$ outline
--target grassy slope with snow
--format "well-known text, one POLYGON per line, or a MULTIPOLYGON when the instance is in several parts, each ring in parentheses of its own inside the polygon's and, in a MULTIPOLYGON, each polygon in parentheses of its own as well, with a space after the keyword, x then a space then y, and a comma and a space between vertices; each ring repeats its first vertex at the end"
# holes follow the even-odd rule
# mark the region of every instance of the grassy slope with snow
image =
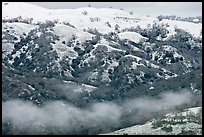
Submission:
MULTIPOLYGON (((92 7, 88 7, 75 9, 47 9, 34 5, 26 3, 19 3, 11 2, 6 5, 5 6, 3 2, 2 13, 2 18, 5 19, 13 18, 17 17, 22 16, 22 18, 33 18, 34 23, 35 22, 49 20, 57 20, 60 22, 69 22, 74 25, 77 29, 81 30, 91 28, 96 28, 99 32, 103 33, 107 33, 115 30, 115 26, 117 23, 120 27, 120 29, 123 29, 129 27, 135 27, 138 25, 142 28, 146 28, 150 23, 150 25, 154 23, 155 17, 151 17, 142 16, 135 14, 136 15, 131 15, 127 12, 120 10, 107 8, 103 8, 97 9, 92 7), (87 13, 85 16, 83 13, 85 10, 87 13), (111 26, 111 27, 106 24, 108 21, 111 26), (98 18, 98 21, 94 19, 95 19, 98 18), (91 21, 92 18, 94 21, 91 21)), ((161 22, 170 24, 169 29, 173 35, 173 30, 175 26, 175 25, 180 28, 187 30, 195 36, 199 36, 202 26, 202 24, 198 24, 186 22, 169 20, 164 20, 161 22)))
MULTIPOLYGON (((118 24, 121 30, 125 28, 135 27, 139 25, 141 28, 145 28, 153 24, 156 18, 137 15, 131 15, 127 12, 121 10, 106 8, 102 8, 98 9, 90 7, 81 8, 75 9, 47 9, 34 5, 26 3, 16 2, 12 2, 5 4, 5 1, 2 6, 2 19, 8 19, 15 18, 20 16, 23 18, 33 18, 33 23, 41 22, 45 22, 47 20, 58 20, 58 24, 54 27, 54 31, 56 35, 60 36, 60 39, 67 41, 71 38, 72 34, 76 36, 78 41, 81 43, 88 39, 91 39, 93 35, 83 31, 90 28, 94 29, 95 27, 100 33, 105 34, 115 31, 115 25, 118 24), (75 28, 68 26, 62 25, 63 21, 72 24, 75 28), (84 11, 88 12, 84 15, 84 11), (108 27, 107 23, 111 24, 108 27)), ((198 24, 186 22, 170 20, 164 20, 160 23, 169 23, 169 27, 166 28, 171 32, 168 36, 175 34, 174 27, 176 26, 180 28, 184 29, 188 31, 196 37, 200 36, 200 33, 202 28, 202 24, 198 24)), ((120 39, 128 39, 133 41, 137 43, 142 40, 146 40, 146 38, 137 33, 133 32, 122 32, 118 34, 120 39)), ((16 36, 18 36, 23 30, 27 32, 35 27, 32 25, 21 23, 11 23, 15 30, 16 36)), ((103 42, 107 47, 107 48, 111 50, 115 50, 107 44, 103 42)), ((58 52, 60 56, 66 53, 58 52)), ((3 25, 9 26, 10 24, 8 23, 3 25)), ((8 49, 13 49, 10 45, 8 49)), ((55 49, 59 49, 57 48, 54 46, 55 49)), ((73 52, 74 54, 73 50, 69 50, 73 52)), ((59 45, 59 43, 56 44, 59 45)))
MULTIPOLYGON (((165 124, 166 127, 172 127, 172 131, 168 132, 168 129, 166 132, 165 130, 161 125, 161 127, 159 126, 155 128, 153 128, 153 124, 154 122, 158 122, 158 120, 155 120, 149 121, 145 124, 141 125, 137 125, 130 127, 118 130, 111 133, 104 134, 107 135, 126 135, 124 134, 133 135, 174 135, 181 134, 182 130, 189 133, 195 132, 193 133, 198 134, 202 134, 202 124, 196 123, 197 121, 194 119, 190 119, 192 115, 198 115, 199 112, 203 110, 202 109, 201 107, 193 107, 195 108, 190 108, 178 113, 172 113, 166 114, 164 119, 161 120, 171 121, 173 125, 165 124), (181 119, 177 117, 178 115, 183 116, 184 116, 182 122, 184 122, 185 123, 181 123, 181 119), (173 122, 179 122, 182 124, 173 124, 173 122), (194 120, 196 121, 193 121, 194 120)), ((184 135, 184 132, 183 133, 184 135)))
POLYGON ((167 116, 163 119, 161 120, 171 121, 173 118, 173 122, 181 122, 180 118, 174 115, 180 115, 185 117, 187 117, 182 120, 187 123, 175 124, 170 125, 166 124, 166 127, 172 126, 172 131, 169 132, 164 129, 161 128, 163 127, 159 127, 153 128, 153 123, 155 122, 159 122, 156 120, 148 121, 146 124, 142 125, 137 125, 130 127, 118 130, 111 133, 103 134, 106 135, 123 135, 127 134, 128 135, 174 135, 181 134, 182 130, 186 132, 188 131, 190 134, 192 130, 195 134, 202 134, 202 124, 199 124, 194 121, 193 122, 186 118, 191 115, 197 115, 202 108, 200 107, 193 107, 195 108, 190 108, 178 113, 171 113, 164 115, 167 116))

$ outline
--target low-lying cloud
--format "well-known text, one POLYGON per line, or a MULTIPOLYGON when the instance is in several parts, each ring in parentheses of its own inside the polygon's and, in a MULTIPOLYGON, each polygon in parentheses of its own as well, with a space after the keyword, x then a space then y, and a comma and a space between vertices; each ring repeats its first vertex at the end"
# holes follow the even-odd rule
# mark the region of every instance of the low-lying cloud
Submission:
POLYGON ((70 104, 60 101, 56 101, 50 102, 43 106, 39 107, 29 102, 25 102, 20 100, 11 100, 3 103, 2 114, 3 123, 7 122, 11 122, 15 128, 12 129, 12 133, 17 134, 25 132, 25 134, 47 134, 51 133, 55 134, 57 133, 61 134, 66 133, 70 133, 78 128, 83 128, 90 128, 96 126, 106 126, 103 124, 117 124, 120 117, 120 111, 119 107, 115 104, 109 102, 99 103, 93 104, 90 108, 84 109, 77 108, 70 104))
POLYGON ((19 100, 10 100, 2 103, 2 120, 4 132, 8 132, 11 134, 92 134, 99 133, 102 131, 111 131, 111 128, 116 127, 119 125, 123 115, 128 112, 135 112, 133 120, 138 121, 141 115, 148 117, 152 112, 156 112, 165 109, 170 109, 185 103, 187 104, 191 102, 192 98, 191 94, 187 92, 181 92, 177 93, 169 92, 160 95, 157 99, 151 97, 147 97, 137 98, 125 101, 120 105, 110 102, 102 102, 93 104, 86 108, 80 108, 76 107, 71 104, 61 101, 57 101, 47 102, 44 106, 39 106, 35 105, 30 102, 23 101, 19 100), (4 129, 5 125, 9 127, 8 131, 4 129))
POLYGON ((168 92, 166 93, 160 94, 159 98, 156 99, 152 97, 147 97, 139 98, 131 100, 129 100, 125 101, 125 106, 126 106, 131 110, 138 110, 142 112, 152 112, 161 110, 167 108, 169 109, 174 107, 178 105, 180 105, 184 103, 190 103, 192 95, 190 93, 186 92, 178 93, 168 92))

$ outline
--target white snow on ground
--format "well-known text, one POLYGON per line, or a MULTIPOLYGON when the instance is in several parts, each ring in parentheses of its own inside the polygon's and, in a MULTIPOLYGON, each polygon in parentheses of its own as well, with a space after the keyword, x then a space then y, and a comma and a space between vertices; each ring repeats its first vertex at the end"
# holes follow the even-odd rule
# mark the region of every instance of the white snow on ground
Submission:
POLYGON ((89 74, 91 75, 87 78, 91 81, 94 82, 96 79, 97 81, 98 72, 94 72, 89 74))
POLYGON ((98 88, 96 87, 91 85, 83 84, 81 85, 83 86, 87 89, 92 90, 98 88))
POLYGON ((137 47, 131 45, 132 50, 135 51, 139 51, 143 52, 145 50, 140 49, 137 47))
MULTIPOLYGON (((161 68, 159 66, 152 63, 150 63, 151 68, 161 68)), ((148 62, 149 64, 149 61, 148 62)))
POLYGON ((121 135, 125 134, 134 135, 141 135, 145 134, 147 135, 149 134, 154 135, 158 134, 158 132, 161 134, 165 134, 165 131, 163 131, 159 129, 154 129, 150 128, 152 127, 152 122, 149 122, 143 125, 138 125, 130 127, 115 131, 111 133, 107 133, 106 135, 121 135))
POLYGON ((117 61, 113 60, 111 62, 107 62, 108 64, 107 70, 106 68, 102 74, 102 81, 111 82, 111 78, 110 80, 108 71, 109 69, 113 70, 115 66, 116 68, 119 64, 117 61))
POLYGON ((22 33, 27 33, 31 30, 37 28, 37 26, 30 24, 23 23, 19 22, 15 22, 11 23, 2 23, 2 30, 3 32, 3 28, 9 28, 9 30, 15 30, 14 33, 15 34, 18 36, 24 34, 22 33), (13 28, 10 28, 11 27, 13 28))
POLYGON ((53 29, 54 29, 54 34, 60 36, 61 39, 67 41, 71 40, 73 34, 74 35, 75 35, 75 31, 77 31, 77 30, 69 26, 61 24, 56 24, 53 29))
POLYGON ((177 51, 177 49, 171 46, 167 45, 163 45, 162 48, 167 51, 177 51))
MULTIPOLYGON (((9 31, 8 33, 16 37, 19 40, 16 40, 15 42, 19 42, 20 40, 20 36, 22 36, 24 32, 26 34, 31 30, 36 28, 36 26, 28 24, 16 22, 13 23, 2 23, 2 33, 5 31, 7 30, 9 31), (8 29, 5 29, 6 28, 8 29)), ((14 48, 14 44, 12 43, 10 43, 6 40, 2 40, 2 51, 4 51, 10 53, 12 52, 14 48)), ((2 39, 4 35, 2 34, 2 39)), ((12 41, 13 43, 14 41, 12 41)))
POLYGON ((45 20, 46 18, 46 16, 45 15, 49 13, 50 10, 31 4, 19 2, 3 2, 2 5, 2 18, 6 19, 19 17, 20 15, 23 18, 31 18, 31 17, 35 18, 39 20, 45 20), (5 4, 6 3, 8 4, 5 4))
POLYGON ((130 57, 134 58, 138 61, 143 60, 141 58, 130 54, 123 56, 126 57, 130 57))
POLYGON ((130 27, 134 27, 138 25, 140 25, 142 29, 143 28, 147 27, 149 23, 152 24, 155 18, 148 17, 144 16, 140 16, 135 14, 130 16, 129 12, 124 11, 116 9, 105 8, 101 8, 97 9, 92 7, 87 7, 75 9, 47 9, 34 5, 31 4, 18 2, 19 3, 9 3, 5 6, 3 2, 2 11, 2 18, 6 19, 11 18, 22 16, 22 18, 33 18, 33 22, 35 23, 40 22, 38 21, 44 22, 47 20, 57 20, 60 22, 69 22, 70 24, 74 24, 75 27, 80 30, 92 28, 96 28, 97 30, 103 34, 106 34, 110 32, 115 30, 115 26, 117 23, 120 27, 120 29, 123 29, 129 26, 130 27), (88 15, 83 15, 84 11, 86 11, 88 15), (97 19, 97 21, 91 21, 91 19, 97 19), (109 27, 107 24, 108 21, 111 26, 109 27))
POLYGON ((176 52, 172 55, 175 57, 180 57, 178 58, 183 57, 184 60, 185 58, 181 55, 177 53, 179 52, 176 52))
POLYGON ((20 53, 20 51, 16 51, 16 52, 17 53, 12 55, 14 61, 15 56, 16 57, 20 58, 21 51, 20 53))
POLYGON ((10 43, 6 43, 2 42, 2 50, 3 52, 7 52, 9 54, 13 51, 14 47, 14 45, 10 43))
POLYGON ((108 71, 106 69, 102 74, 102 81, 110 82, 111 80, 109 77, 108 71))
MULTIPOLYGON (((33 18, 33 22, 37 22, 41 21, 43 22, 47 20, 58 20, 59 23, 68 22, 73 25, 79 30, 87 29, 91 28, 95 28, 104 35, 110 32, 115 30, 115 26, 117 23, 120 27, 119 30, 129 27, 134 27, 138 25, 143 28, 151 27, 157 17, 149 17, 142 15, 135 14, 130 16, 129 12, 124 11, 116 9, 106 8, 99 8, 87 7, 75 9, 47 9, 34 5, 26 3, 16 2, 8 2, 8 4, 2 3, 2 18, 5 19, 13 18, 17 17, 22 16, 22 18, 33 18), (111 26, 109 27, 107 24, 108 21, 111 26), (87 13, 85 16, 84 13, 85 10, 87 13), (95 19, 92 22, 91 19, 95 19)), ((196 37, 200 35, 200 32, 202 28, 202 24, 178 21, 172 20, 168 20, 164 19, 159 23, 168 23, 169 27, 167 28, 170 32, 169 36, 174 34, 174 27, 177 26, 180 28, 187 30, 191 33, 196 37)), ((124 35, 138 43, 138 38, 142 38, 139 34, 135 33, 130 35, 130 32, 124 32, 119 35, 124 35)))
MULTIPOLYGON (((84 63, 88 63, 89 61, 94 61, 96 58, 94 54, 93 53, 94 50, 92 50, 89 54, 90 56, 84 60, 84 63)), ((96 47, 95 44, 94 46, 96 47)), ((89 65, 90 64, 88 64, 88 65, 89 65)))
POLYGON ((112 43, 108 41, 107 40, 103 38, 99 41, 99 43, 95 45, 97 46, 102 44, 103 45, 104 45, 108 48, 108 52, 114 51, 114 50, 118 51, 122 51, 126 52, 124 50, 118 49, 111 46, 108 46, 112 43))
MULTIPOLYGON (((128 55, 123 56, 126 57, 131 57, 136 59, 137 61, 137 62, 141 60, 144 60, 150 67, 155 68, 161 68, 159 66, 149 62, 149 61, 146 60, 136 56, 130 54, 128 55)), ((140 65, 141 66, 146 66, 144 64, 140 63, 133 62, 132 67, 133 69, 137 67, 136 66, 140 65)), ((168 70, 167 69, 167 71, 168 71, 168 70)))
POLYGON ((177 77, 178 75, 174 73, 173 76, 170 76, 167 74, 166 73, 164 77, 166 80, 173 77, 177 77))
POLYGON ((146 66, 144 64, 135 62, 133 61, 131 66, 133 69, 137 69, 137 66, 146 66))
POLYGON ((84 91, 89 93, 93 91, 93 90, 97 88, 97 87, 91 85, 83 84, 79 84, 72 81, 63 81, 66 85, 62 85, 66 87, 67 86, 68 90, 70 88, 71 89, 75 92, 84 92, 84 91))
POLYGON ((195 107, 193 108, 189 108, 185 110, 187 111, 183 112, 182 111, 182 115, 185 115, 191 113, 196 114, 201 110, 203 109, 200 107, 195 107))
POLYGON ((115 60, 111 60, 111 62, 109 66, 108 65, 108 69, 114 69, 114 67, 116 67, 120 64, 115 60))
MULTIPOLYGON (((131 57, 136 59, 137 61, 137 62, 141 60, 144 60, 147 64, 149 66, 152 68, 160 68, 159 66, 149 62, 149 61, 143 59, 139 57, 132 55, 128 54, 130 55, 126 55, 123 57, 131 57)), ((134 63, 134 61, 131 67, 134 69, 136 69, 138 65, 142 66, 146 66, 145 65, 141 63, 140 64, 138 63, 134 63)), ((172 74, 174 75, 170 76, 167 74, 165 74, 164 79, 168 79, 173 77, 177 77, 178 75, 174 73, 172 74)), ((164 68, 161 68, 164 73, 165 72, 170 72, 168 73, 172 72, 164 68)))
MULTIPOLYGON (((152 128, 152 123, 155 120, 149 121, 148 122, 142 125, 137 125, 129 127, 122 129, 109 133, 101 134, 102 135, 122 135, 126 134, 131 135, 165 135, 169 134, 176 135, 180 133, 181 133, 183 127, 186 130, 191 130, 196 131, 203 127, 202 126, 202 125, 194 123, 189 123, 181 124, 171 125, 172 127, 172 132, 166 132, 159 127, 155 129, 152 128)), ((181 114, 185 114, 184 117, 187 113, 188 114, 189 111, 194 112, 194 114, 196 114, 200 111, 201 107, 193 107, 195 108, 190 108, 186 110, 182 111, 184 112, 180 112, 176 115, 181 114)), ((170 113, 165 115, 169 120, 171 118, 169 117, 174 117, 175 115, 174 113, 170 113)), ((165 120, 167 120, 166 117, 165 120)), ((176 118, 175 121, 177 120, 176 118)))
POLYGON ((56 42, 56 44, 51 44, 54 46, 52 46, 55 51, 56 49, 56 51, 58 55, 60 61, 66 54, 69 58, 75 59, 73 58, 76 58, 78 56, 77 52, 74 51, 73 47, 69 47, 60 43, 61 42, 56 42))
POLYGON ((140 41, 144 41, 148 39, 149 38, 144 37, 141 35, 135 32, 121 32, 123 33, 119 33, 118 35, 120 39, 127 39, 132 41, 136 43, 139 43, 140 41))
POLYGON ((78 56, 77 52, 74 51, 73 47, 71 47, 67 46, 67 42, 68 42, 74 37, 72 36, 76 36, 76 40, 80 42, 81 43, 85 42, 85 40, 89 40, 93 38, 92 37, 93 35, 89 33, 81 31, 66 25, 60 24, 56 24, 54 28, 53 27, 54 31, 54 34, 59 36, 60 37, 60 41, 56 41, 55 40, 56 44, 51 44, 53 45, 53 49, 57 51, 58 57, 59 55, 60 60, 66 55, 70 57, 71 58, 76 58, 78 56), (63 41, 65 41, 65 44, 62 44, 63 41))
POLYGON ((73 77, 70 70, 66 70, 65 72, 64 70, 64 75, 68 77, 73 77))
POLYGON ((91 40, 93 36, 92 34, 82 31, 79 30, 75 28, 73 28, 69 26, 61 24, 56 24, 54 28, 54 34, 60 36, 60 38, 63 42, 64 39, 64 41, 68 41, 74 36, 76 36, 76 39, 81 43, 85 42, 87 40, 91 40))
POLYGON ((8 63, 11 64, 15 61, 13 60, 8 60, 8 63))
POLYGON ((27 86, 32 90, 35 90, 35 88, 34 88, 30 85, 27 86))
POLYGON ((3 4, 2 11, 4 19, 13 18, 17 17, 22 16, 22 18, 33 18, 33 22, 43 21, 41 22, 43 22, 47 20, 57 20, 60 22, 68 22, 75 25, 79 30, 81 30, 91 28, 96 28, 102 33, 107 33, 115 30, 115 26, 117 23, 122 27, 120 28, 124 28, 128 25, 130 25, 135 26, 135 22, 127 22, 127 19, 122 19, 122 23, 115 18, 117 17, 136 18, 133 16, 128 14, 130 13, 120 10, 107 8, 103 8, 97 9, 92 7, 88 7, 75 9, 47 9, 34 5, 26 3, 22 3, 18 2, 19 3, 8 3, 6 6, 4 2, 3 4), (98 21, 91 22, 91 18, 94 19, 98 18, 98 21), (111 27, 107 26, 106 24, 108 21, 111 25, 111 27), (86 11, 88 15, 83 15, 84 11, 86 11))
POLYGON ((197 23, 198 21, 199 23, 199 19, 193 19, 193 22, 197 23))
POLYGON ((151 90, 155 89, 152 85, 149 89, 151 90))
MULTIPOLYGON (((202 111, 202 107, 192 107, 194 108, 189 108, 185 109, 185 111, 178 113, 181 114, 183 116, 185 116, 189 114, 190 113, 197 114, 201 109, 202 111)), ((168 117, 174 117, 175 116, 175 112, 171 112, 173 113, 169 113, 164 116, 168 117)))
POLYGON ((170 35, 174 35, 175 33, 175 27, 185 30, 189 32, 195 37, 201 36, 200 35, 200 33, 202 29, 202 25, 200 22, 199 24, 195 23, 180 21, 172 20, 164 19, 160 22, 163 23, 168 23, 169 25, 169 27, 167 28, 170 32, 169 36, 170 35))

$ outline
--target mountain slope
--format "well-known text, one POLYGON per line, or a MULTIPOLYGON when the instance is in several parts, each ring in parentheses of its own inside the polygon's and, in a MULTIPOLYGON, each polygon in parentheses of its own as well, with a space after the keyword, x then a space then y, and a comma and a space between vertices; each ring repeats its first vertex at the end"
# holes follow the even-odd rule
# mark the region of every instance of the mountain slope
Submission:
MULTIPOLYGON (((110 101, 116 103, 121 103, 123 100, 137 97, 150 96, 156 97, 162 92, 166 92, 170 90, 176 92, 182 89, 190 89, 188 91, 197 97, 193 103, 188 105, 192 107, 201 105, 202 74, 201 70, 202 66, 202 23, 196 23, 164 19, 160 21, 158 18, 149 16, 131 15, 127 12, 120 10, 108 8, 99 8, 88 7, 73 9, 61 9, 55 10, 47 9, 25 3, 5 2, 2 5, 2 98, 3 102, 13 99, 18 99, 32 102, 37 106, 41 107, 50 101, 64 101, 75 105, 80 108, 86 108, 94 103, 110 101)), ((127 126, 138 122, 134 121, 127 121, 127 126)), ((97 129, 98 132, 102 132, 105 129, 97 129)), ((120 124, 118 128, 124 126, 120 124)), ((111 127, 111 131, 115 128, 111 127)), ((96 133, 95 129, 92 133, 96 133)))
POLYGON ((98 9, 90 7, 89 8, 69 9, 52 10, 39 7, 24 3, 3 3, 2 29, 3 63, 6 68, 15 69, 22 75, 26 75, 23 73, 32 73, 36 76, 49 78, 54 78, 68 81, 71 80, 77 82, 84 83, 98 87, 105 85, 115 89, 119 92, 131 89, 141 86, 151 88, 156 83, 185 74, 192 71, 201 69, 202 65, 201 61, 202 49, 202 37, 200 32, 202 28, 201 24, 170 20, 163 20, 159 22, 157 18, 132 15, 124 11, 113 9, 98 9), (26 9, 29 12, 22 12, 26 9))
POLYGON ((175 112, 170 114, 166 114, 164 118, 159 119, 155 119, 151 121, 148 121, 146 124, 142 125, 138 125, 130 127, 115 131, 111 133, 103 134, 104 135, 201 135, 202 133, 202 112, 201 107, 196 107, 194 108, 189 108, 182 112, 175 112))

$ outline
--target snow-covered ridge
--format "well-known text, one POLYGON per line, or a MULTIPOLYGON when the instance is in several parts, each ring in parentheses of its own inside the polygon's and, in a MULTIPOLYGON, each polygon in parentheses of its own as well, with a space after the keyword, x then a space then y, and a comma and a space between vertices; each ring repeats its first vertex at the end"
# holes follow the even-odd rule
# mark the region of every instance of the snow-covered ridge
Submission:
POLYGON ((44 8, 34 5, 26 3, 16 2, 11 2, 7 3, 3 3, 2 8, 2 19, 9 19, 16 18, 21 16, 24 19, 28 18, 32 18, 33 19, 33 23, 41 22, 45 22, 47 20, 56 20, 62 23, 64 22, 68 22, 73 25, 78 29, 82 30, 92 28, 97 28, 99 32, 106 33, 110 32, 115 30, 115 25, 117 24, 119 25, 121 29, 131 25, 131 26, 135 26, 135 22, 134 21, 128 22, 124 21, 129 18, 138 18, 132 15, 131 15, 127 12, 115 9, 105 8, 100 8, 86 7, 74 9, 48 9, 44 8), (123 18, 122 20, 117 17, 125 17, 125 20, 123 18))
POLYGON ((12 32, 13 30, 15 35, 16 33, 16 36, 20 36, 23 35, 24 32, 25 34, 29 32, 31 30, 36 28, 37 26, 31 24, 27 24, 19 22, 14 22, 12 23, 6 23, 2 24, 2 32, 8 30, 9 30, 10 33, 14 33, 12 32))
POLYGON ((128 16, 130 17, 129 13, 127 12, 115 9, 103 8, 98 9, 91 7, 86 7, 74 9, 47 9, 36 5, 20 2, 3 2, 2 5, 2 18, 14 18, 20 16, 21 16, 24 18, 30 18, 42 20, 51 19, 57 19, 55 18, 64 19, 62 18, 66 19, 70 16, 77 18, 78 18, 81 16, 87 15, 89 17, 98 17, 99 15, 108 17, 119 16, 128 16), (82 13, 85 11, 86 11, 86 13, 82 13), (66 14, 66 18, 65 16, 66 14))
MULTIPOLYGON (((107 8, 103 8, 85 7, 74 9, 48 9, 27 3, 17 2, 3 2, 2 5, 2 19, 8 19, 15 18, 20 16, 24 19, 29 18, 33 18, 33 22, 39 22, 39 21, 43 22, 47 20, 56 20, 62 23, 63 22, 68 22, 73 25, 78 29, 82 30, 92 28, 96 28, 99 32, 104 33, 112 32, 115 31, 115 25, 118 24, 121 30, 122 29, 123 29, 131 27, 135 27, 138 25, 142 28, 147 28, 149 24, 150 25, 153 24, 155 20, 158 20, 154 17, 148 16, 142 16, 135 13, 134 15, 130 15, 129 12, 124 11, 116 9, 107 8)), ((177 27, 188 31, 196 37, 199 36, 202 28, 202 24, 191 23, 187 22, 170 20, 165 20, 165 19, 160 23, 168 23, 169 25, 168 30, 170 31, 170 35, 174 35, 174 27, 177 26, 177 27)))
POLYGON ((182 29, 188 32, 189 32, 196 37, 201 36, 202 36, 201 33, 202 28, 202 24, 200 22, 199 24, 188 22, 181 21, 171 20, 164 19, 162 22, 164 23, 168 23, 169 24, 168 31, 169 29, 170 33, 174 34, 175 33, 174 30, 176 28, 182 29))
POLYGON ((14 17, 23 16, 21 17, 26 18, 37 17, 38 16, 42 18, 43 18, 44 15, 48 14, 50 10, 45 8, 40 7, 35 5, 21 2, 3 2, 2 5, 2 18, 8 19, 9 18, 16 18, 14 17), (39 16, 40 14, 42 16, 39 16))

